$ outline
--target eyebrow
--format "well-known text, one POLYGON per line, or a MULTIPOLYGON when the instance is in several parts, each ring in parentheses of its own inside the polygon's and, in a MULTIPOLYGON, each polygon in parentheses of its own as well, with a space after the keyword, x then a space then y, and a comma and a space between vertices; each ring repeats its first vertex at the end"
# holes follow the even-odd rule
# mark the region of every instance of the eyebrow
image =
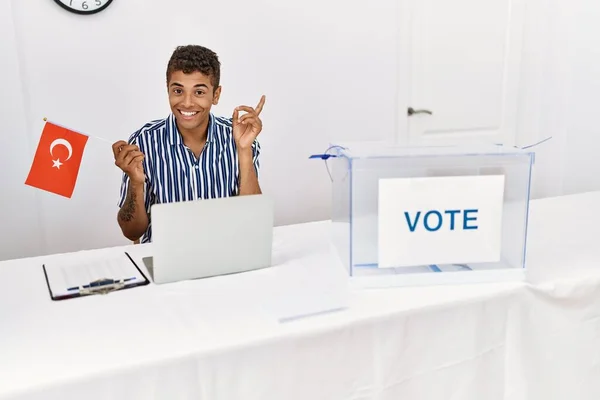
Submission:
MULTIPOLYGON (((195 88, 199 88, 202 87, 208 89, 208 86, 205 84, 197 84, 193 87, 195 88)), ((174 82, 169 85, 172 86, 183 87, 183 85, 179 83, 175 82, 174 82)))

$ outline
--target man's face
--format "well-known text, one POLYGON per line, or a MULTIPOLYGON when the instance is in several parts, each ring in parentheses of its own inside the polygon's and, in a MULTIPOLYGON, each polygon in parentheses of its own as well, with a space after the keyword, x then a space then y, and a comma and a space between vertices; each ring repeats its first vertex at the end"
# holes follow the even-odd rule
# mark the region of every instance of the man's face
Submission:
POLYGON ((169 96, 169 101, 171 109, 176 118, 179 127, 184 129, 191 130, 195 129, 203 125, 208 119, 211 107, 218 104, 221 89, 219 86, 215 91, 212 85, 210 77, 205 75, 200 72, 194 72, 190 74, 186 74, 182 71, 176 71, 171 74, 168 84, 169 96))

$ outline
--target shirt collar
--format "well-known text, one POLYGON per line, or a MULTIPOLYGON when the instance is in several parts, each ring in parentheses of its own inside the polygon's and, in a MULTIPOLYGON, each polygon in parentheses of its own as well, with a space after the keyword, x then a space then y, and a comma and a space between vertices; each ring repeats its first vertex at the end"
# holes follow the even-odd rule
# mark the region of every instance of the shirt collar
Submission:
MULTIPOLYGON (((171 113, 167 119, 167 131, 170 145, 184 145, 183 139, 177 127, 175 115, 171 113)), ((215 141, 215 126, 214 117, 212 113, 209 114, 209 119, 207 137, 207 143, 215 141)))

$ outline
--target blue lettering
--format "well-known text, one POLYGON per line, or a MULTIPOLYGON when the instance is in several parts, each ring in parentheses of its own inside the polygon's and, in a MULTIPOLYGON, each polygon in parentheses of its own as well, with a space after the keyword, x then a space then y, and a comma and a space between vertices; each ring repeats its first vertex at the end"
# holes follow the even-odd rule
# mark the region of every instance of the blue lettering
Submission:
POLYGON ((476 209, 468 209, 463 211, 463 229, 466 230, 478 229, 478 225, 467 225, 468 221, 477 221, 477 216, 471 217, 468 216, 469 213, 475 213, 475 214, 479 211, 476 209))
POLYGON ((408 225, 411 232, 414 232, 416 228, 421 212, 419 212, 421 211, 417 212, 414 222, 415 223, 411 223, 411 221, 410 216, 408 212, 404 212, 405 217, 408 225))
POLYGON ((445 214, 450 214, 450 230, 454 230, 455 222, 455 214, 459 213, 462 211, 460 210, 447 210, 446 209, 445 214))
POLYGON ((441 211, 431 210, 425 212, 422 222, 420 222, 420 216, 425 211, 418 211, 412 215, 410 212, 403 212, 410 232, 415 232, 420 224, 421 226, 430 232, 439 231, 443 227, 445 221, 450 231, 460 229, 460 215, 462 212, 462 230, 475 230, 479 229, 477 222, 478 216, 477 218, 478 209, 467 209, 465 210, 455 209, 441 211))
POLYGON ((436 231, 440 229, 443 223, 443 219, 441 213, 435 210, 433 210, 426 213, 424 219, 424 224, 425 228, 429 231, 436 231), (431 228, 429 222, 429 216, 431 215, 436 215, 438 219, 437 225, 435 228, 431 228))

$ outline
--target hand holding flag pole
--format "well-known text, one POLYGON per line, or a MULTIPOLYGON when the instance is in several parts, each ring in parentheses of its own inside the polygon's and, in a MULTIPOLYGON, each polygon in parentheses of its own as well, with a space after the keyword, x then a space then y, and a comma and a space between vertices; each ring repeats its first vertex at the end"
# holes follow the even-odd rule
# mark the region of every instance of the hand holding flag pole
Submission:
POLYGON ((66 197, 71 198, 77 179, 85 147, 90 137, 112 144, 109 140, 90 135, 86 135, 48 121, 44 116, 45 123, 32 164, 31 168, 25 183, 27 185, 66 197))

